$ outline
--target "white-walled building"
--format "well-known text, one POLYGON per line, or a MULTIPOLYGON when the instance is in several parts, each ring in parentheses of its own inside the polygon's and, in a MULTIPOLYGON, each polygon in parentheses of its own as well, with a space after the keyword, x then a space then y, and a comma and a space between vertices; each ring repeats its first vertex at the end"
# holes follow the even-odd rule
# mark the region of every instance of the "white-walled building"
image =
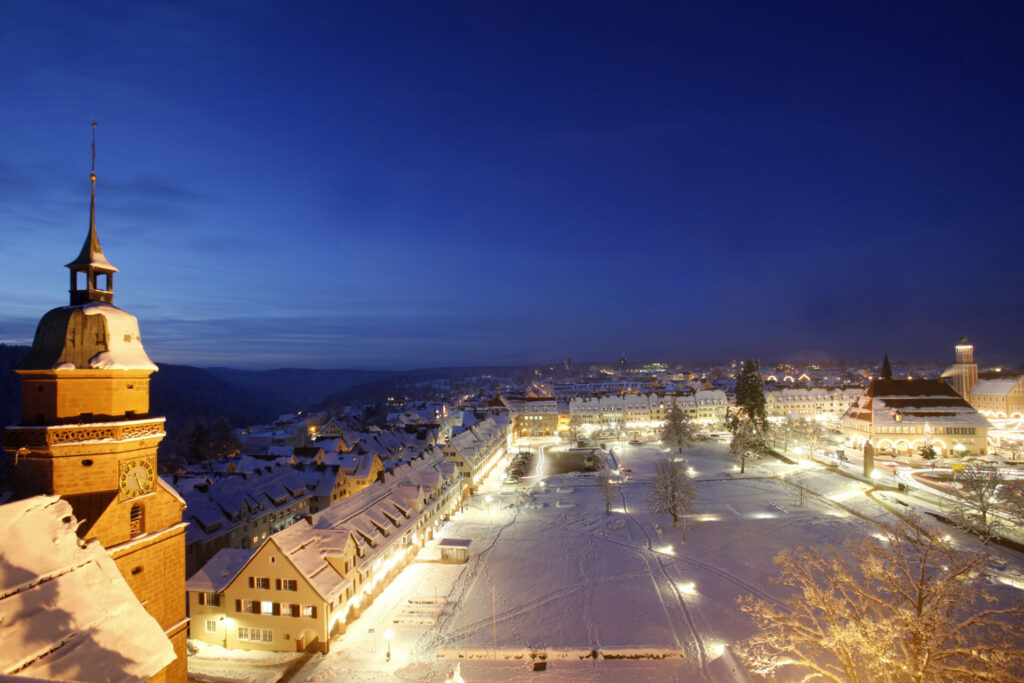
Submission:
POLYGON ((822 421, 839 419, 863 392, 863 387, 831 388, 794 388, 765 389, 766 414, 769 419, 783 420, 791 418, 812 418, 822 421))
POLYGON ((724 420, 728 409, 728 398, 723 390, 703 390, 690 393, 671 394, 663 392, 612 394, 573 397, 569 399, 569 422, 572 427, 584 430, 619 429, 632 433, 651 433, 662 427, 674 401, 693 420, 699 425, 714 426, 724 420))

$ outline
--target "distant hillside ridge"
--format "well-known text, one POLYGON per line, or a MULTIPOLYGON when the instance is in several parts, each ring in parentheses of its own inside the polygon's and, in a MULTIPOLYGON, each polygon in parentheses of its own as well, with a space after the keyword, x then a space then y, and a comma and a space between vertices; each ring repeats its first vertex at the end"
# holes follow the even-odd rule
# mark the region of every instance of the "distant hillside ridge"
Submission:
POLYGON ((223 381, 263 396, 272 397, 282 408, 279 414, 301 410, 309 410, 320 404, 328 397, 355 386, 392 377, 397 372, 349 369, 312 369, 288 368, 257 371, 218 367, 205 369, 212 375, 223 381))

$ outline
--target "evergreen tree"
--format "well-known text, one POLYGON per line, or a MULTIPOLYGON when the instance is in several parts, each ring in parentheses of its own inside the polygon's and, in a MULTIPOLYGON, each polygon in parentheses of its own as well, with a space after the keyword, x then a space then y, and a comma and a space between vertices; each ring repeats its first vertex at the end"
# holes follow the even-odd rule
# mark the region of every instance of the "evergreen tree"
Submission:
POLYGON ((188 435, 188 457, 190 462, 196 463, 206 461, 210 459, 211 452, 210 445, 210 431, 204 419, 200 417, 196 421, 192 423, 191 429, 188 435))
POLYGON ((689 416, 679 408, 674 398, 672 406, 666 420, 666 424, 661 437, 662 442, 667 446, 676 448, 678 453, 681 453, 683 448, 690 446, 695 442, 694 428, 689 416))
POLYGON ((217 460, 227 457, 235 457, 241 450, 241 446, 234 429, 226 416, 221 416, 213 425, 210 429, 209 435, 210 441, 210 457, 217 460))
POLYGON ((755 358, 744 361, 736 386, 736 405, 742 408, 749 419, 755 422, 762 432, 766 426, 766 406, 763 388, 763 379, 761 375, 759 362, 755 358))
POLYGON ((880 370, 880 377, 885 380, 892 380, 892 369, 886 352, 884 356, 883 363, 880 370))

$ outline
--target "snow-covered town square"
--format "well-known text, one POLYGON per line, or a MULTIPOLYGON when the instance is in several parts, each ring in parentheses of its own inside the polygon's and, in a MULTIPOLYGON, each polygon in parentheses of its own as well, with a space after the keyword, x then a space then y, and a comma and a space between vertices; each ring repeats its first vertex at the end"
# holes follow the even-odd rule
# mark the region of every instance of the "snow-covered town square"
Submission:
MULTIPOLYGON (((511 681, 748 680, 732 653, 732 645, 750 636, 755 626, 736 604, 742 595, 780 602, 787 592, 770 581, 778 572, 771 559, 782 550, 806 546, 842 545, 846 540, 878 533, 879 524, 894 523, 909 509, 895 492, 807 459, 791 464, 769 458, 747 463, 743 475, 726 441, 708 440, 686 449, 680 454, 653 441, 636 446, 620 440, 606 444, 616 472, 608 499, 596 473, 543 474, 558 467, 559 448, 538 439, 522 445, 537 454, 536 472, 514 485, 502 484, 504 467, 496 467, 464 507, 440 531, 437 538, 470 539, 466 564, 441 564, 437 540, 431 542, 345 634, 336 638, 329 654, 309 660, 252 653, 230 655, 213 646, 190 660, 190 670, 201 680, 221 680, 220 675, 271 682, 290 668, 288 681, 444 681, 457 663, 466 681, 511 681), (658 462, 678 459, 697 484, 698 497, 685 525, 674 527, 668 514, 653 514, 647 499, 658 462)), ((1024 582, 1019 554, 1003 550, 1004 559, 991 565, 991 591, 1008 602, 1018 599, 1024 582)), ((948 528, 951 544, 980 549, 976 539, 948 528)))
POLYGON ((1024 240, 1024 49, 1024 2, 871 3, 390 0, 375 2, 13 0, 0 11, 4 140, 0 156, 0 683, 1024 683, 1024 240))

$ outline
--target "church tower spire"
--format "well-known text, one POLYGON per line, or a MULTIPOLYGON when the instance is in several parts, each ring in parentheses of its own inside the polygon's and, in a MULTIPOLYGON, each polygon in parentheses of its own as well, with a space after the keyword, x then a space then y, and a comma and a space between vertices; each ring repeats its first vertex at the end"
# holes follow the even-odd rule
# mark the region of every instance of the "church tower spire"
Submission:
POLYGON ((884 355, 883 363, 881 367, 880 372, 881 379, 886 380, 892 380, 892 370, 890 362, 886 352, 884 355))
POLYGON ((92 169, 90 174, 91 188, 90 222, 87 237, 77 258, 66 266, 70 271, 70 304, 74 306, 94 302, 112 303, 113 294, 112 275, 118 270, 105 258, 98 239, 95 221, 95 188, 96 184, 95 161, 95 134, 96 122, 92 121, 93 136, 92 141, 92 169))

